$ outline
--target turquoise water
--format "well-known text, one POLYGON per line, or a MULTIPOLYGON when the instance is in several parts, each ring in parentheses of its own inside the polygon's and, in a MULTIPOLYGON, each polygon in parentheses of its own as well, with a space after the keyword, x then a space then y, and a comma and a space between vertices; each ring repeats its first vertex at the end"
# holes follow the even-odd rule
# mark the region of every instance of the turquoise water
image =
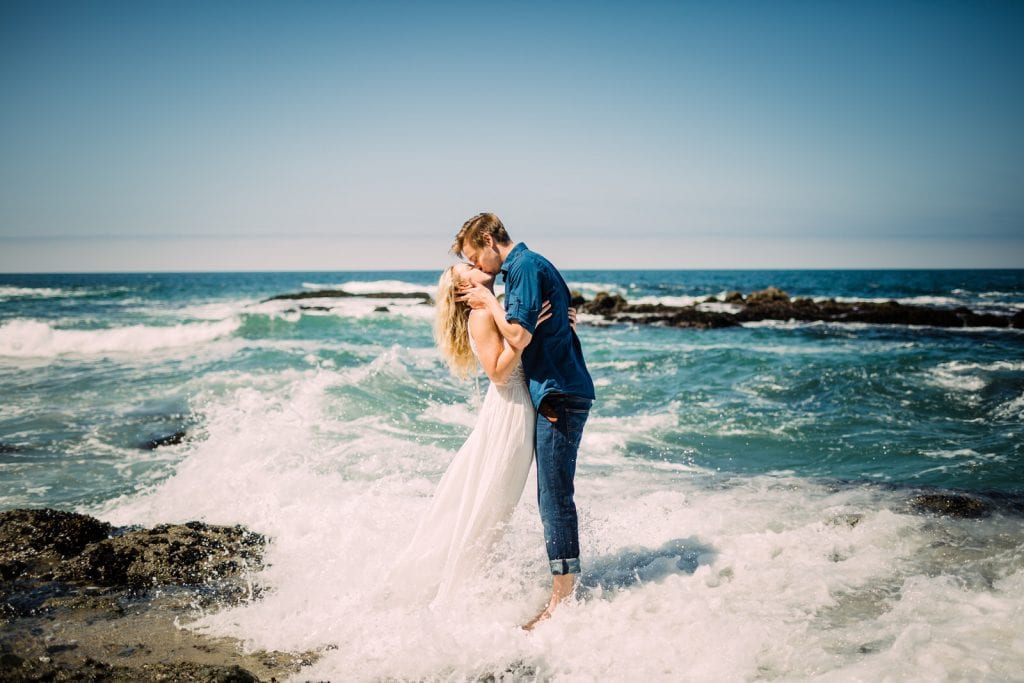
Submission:
MULTIPOLYGON (((450 380, 431 353, 430 310, 414 300, 391 301, 388 314, 372 310, 383 302, 365 299, 260 303, 271 295, 346 285, 356 291, 433 291, 434 272, 0 275, 0 444, 0 505, 90 506, 157 483, 188 453, 179 448, 141 450, 141 443, 185 429, 193 440, 203 438, 203 406, 252 379, 255 385, 286 373, 326 367, 336 371, 366 367, 394 349, 418 354, 402 376, 371 387, 353 385, 332 390, 356 399, 336 419, 373 416, 383 424, 408 426, 410 440, 453 448, 462 435, 428 419, 410 423, 408 416, 464 400, 466 388, 450 380), (330 310, 299 310, 299 303, 330 310)), ((594 416, 640 426, 621 445, 629 459, 687 464, 719 472, 748 475, 785 471, 800 477, 988 491, 1023 492, 1024 335, 1018 330, 975 330, 778 323, 708 331, 632 326, 598 326, 585 319, 579 333, 599 391, 594 416)), ((601 290, 618 291, 632 301, 689 302, 733 290, 748 292, 774 284, 795 296, 899 301, 1007 313, 1024 309, 1024 271, 574 271, 566 279, 588 297, 601 290)))
MULTIPOLYGON (((1024 332, 776 322, 707 331, 618 325, 582 315, 579 332, 599 396, 583 436, 576 480, 583 572, 576 597, 529 637, 517 627, 544 605, 550 585, 532 478, 499 545, 451 611, 381 600, 382 579, 415 530, 448 463, 472 427, 484 381, 457 382, 444 370, 430 341, 432 308, 413 299, 264 300, 277 294, 341 287, 353 293, 430 291, 434 272, 0 276, 0 508, 51 506, 87 512, 117 525, 203 521, 246 526, 270 539, 263 568, 250 578, 261 587, 260 600, 196 614, 185 627, 240 639, 249 647, 318 654, 295 680, 468 680, 907 681, 1018 680, 1024 668, 1024 517, 1019 513, 1024 487, 1024 332), (996 503, 988 515, 971 520, 921 514, 910 497, 934 489, 975 492, 996 503), (145 443, 175 435, 170 443, 147 449, 145 443)), ((1013 314, 1024 307, 1024 271, 587 272, 565 273, 581 292, 617 291, 632 301, 683 304, 776 285, 799 297, 888 300, 1013 314)))

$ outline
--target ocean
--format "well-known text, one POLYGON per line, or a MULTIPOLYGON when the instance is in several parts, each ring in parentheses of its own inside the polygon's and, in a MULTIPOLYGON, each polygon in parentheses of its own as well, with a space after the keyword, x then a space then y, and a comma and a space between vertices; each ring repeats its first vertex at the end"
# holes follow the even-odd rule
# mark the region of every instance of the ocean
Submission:
MULTIPOLYGON (((471 429, 486 380, 457 381, 442 366, 431 339, 432 307, 415 298, 366 298, 365 293, 434 293, 437 272, 368 272, 0 275, 0 509, 50 507, 87 513, 120 526, 190 521, 243 525, 270 537, 265 566, 253 579, 265 592, 249 604, 198 613, 187 628, 240 639, 248 648, 320 652, 300 680, 457 680, 496 677, 548 680, 922 680, 1024 680, 1024 331, 762 321, 714 331, 609 323, 582 315, 578 332, 599 395, 583 438, 576 482, 584 572, 577 598, 529 636, 516 628, 542 606, 549 586, 532 476, 503 540, 456 615, 374 601, 387 568, 411 536, 445 467, 471 429), (911 500, 922 493, 974 496, 990 505, 987 515, 970 518, 924 513, 911 500), (340 288, 353 297, 267 301, 271 296, 340 288)), ((843 271, 565 271, 567 281, 587 298, 608 290, 636 303, 684 305, 775 285, 795 297, 898 302, 1008 314, 1024 310, 1024 270, 843 271)))

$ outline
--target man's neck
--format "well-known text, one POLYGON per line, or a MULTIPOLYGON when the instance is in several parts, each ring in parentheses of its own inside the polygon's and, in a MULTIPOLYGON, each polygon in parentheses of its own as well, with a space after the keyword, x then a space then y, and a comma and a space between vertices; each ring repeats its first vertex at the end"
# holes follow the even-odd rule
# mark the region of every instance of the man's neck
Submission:
POLYGON ((506 245, 497 244, 497 250, 502 260, 502 266, 504 263, 507 258, 509 253, 517 246, 518 242, 511 242, 506 245))

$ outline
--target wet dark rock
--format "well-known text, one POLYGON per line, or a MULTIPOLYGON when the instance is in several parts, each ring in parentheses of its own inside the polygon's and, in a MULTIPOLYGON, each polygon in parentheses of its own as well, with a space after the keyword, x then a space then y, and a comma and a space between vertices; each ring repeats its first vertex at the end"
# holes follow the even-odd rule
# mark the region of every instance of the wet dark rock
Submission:
POLYGON ((598 292, 593 300, 588 302, 582 303, 580 307, 581 312, 597 315, 606 315, 616 313, 624 310, 627 305, 626 300, 621 295, 604 292, 598 292))
POLYGON ((625 309, 624 314, 616 317, 617 322, 663 325, 673 327, 703 329, 712 329, 739 326, 734 316, 726 313, 702 311, 692 307, 682 308, 665 307, 660 310, 650 310, 645 306, 630 306, 625 309), (642 315, 630 315, 635 312, 642 315))
POLYGON ((775 287, 770 287, 753 293, 746 298, 747 305, 758 305, 776 303, 788 303, 790 299, 789 295, 784 291, 775 287))
POLYGON ((85 515, 49 509, 15 509, 0 513, 0 564, 10 566, 17 564, 35 564, 41 561, 58 561, 78 555, 89 545, 106 539, 111 534, 112 526, 85 515))
POLYGON ((381 312, 386 313, 390 312, 390 309, 386 306, 379 306, 374 309, 374 312, 381 312))
POLYGON ((0 681, 257 681, 256 670, 267 679, 293 674, 316 654, 265 653, 253 656, 242 652, 235 641, 205 638, 199 634, 183 634, 176 621, 194 616, 194 609, 213 609, 259 595, 260 588, 247 585, 245 571, 259 568, 266 539, 239 526, 219 526, 196 522, 144 528, 115 528, 90 516, 45 509, 0 512, 0 620, 0 681))
POLYGON ((430 294, 423 292, 376 292, 356 294, 344 290, 330 289, 307 291, 295 293, 276 295, 264 300, 263 303, 276 300, 296 300, 318 298, 352 298, 405 299, 422 299, 429 302, 433 300, 430 294))
POLYGON ((784 291, 772 286, 743 298, 739 292, 730 292, 724 300, 740 307, 735 313, 701 311, 697 305, 677 307, 660 304, 629 304, 622 296, 601 292, 591 301, 574 298, 574 304, 583 313, 602 316, 605 321, 709 329, 737 326, 743 323, 770 320, 786 321, 906 325, 952 328, 975 327, 1005 328, 1010 326, 1024 328, 1024 311, 1013 316, 973 312, 965 307, 953 308, 907 305, 895 301, 881 302, 838 302, 833 299, 817 301, 804 297, 793 299, 784 291))
POLYGON ((260 679, 248 671, 236 665, 227 666, 200 664, 191 662, 144 664, 138 666, 112 665, 89 658, 73 667, 57 665, 49 661, 34 660, 21 657, 13 653, 0 654, 0 680, 25 682, 76 681, 95 683, 137 683, 141 681, 186 681, 190 683, 257 683, 260 679))
POLYGON ((93 582, 105 586, 121 586, 135 589, 146 588, 156 585, 194 585, 236 576, 245 568, 257 567, 265 540, 261 535, 250 532, 239 526, 231 527, 207 525, 197 521, 182 525, 162 525, 149 529, 132 532, 91 545, 77 557, 63 564, 55 573, 55 579, 68 581, 93 582))
POLYGON ((988 516, 991 512, 991 506, 985 501, 979 498, 963 494, 949 493, 926 493, 913 496, 909 502, 914 511, 960 518, 976 518, 988 516))
POLYGON ((0 454, 11 454, 20 452, 23 449, 17 445, 4 442, 0 442, 0 454))
POLYGON ((184 427, 171 433, 156 436, 141 443, 138 447, 145 450, 154 450, 162 446, 175 445, 182 443, 187 437, 188 433, 184 427))
POLYGON ((0 593, 23 596, 30 604, 39 603, 55 596, 51 594, 35 595, 41 590, 62 592, 52 586, 86 584, 123 589, 141 589, 159 585, 194 585, 236 578, 246 569, 259 567, 265 538, 238 526, 218 526, 195 522, 179 525, 162 525, 149 529, 134 529, 111 538, 112 526, 88 516, 49 509, 35 510, 13 510, 0 513, 0 575, 5 583, 0 593))
POLYGON ((570 294, 570 305, 575 308, 579 310, 586 301, 582 294, 579 290, 572 290, 570 294))

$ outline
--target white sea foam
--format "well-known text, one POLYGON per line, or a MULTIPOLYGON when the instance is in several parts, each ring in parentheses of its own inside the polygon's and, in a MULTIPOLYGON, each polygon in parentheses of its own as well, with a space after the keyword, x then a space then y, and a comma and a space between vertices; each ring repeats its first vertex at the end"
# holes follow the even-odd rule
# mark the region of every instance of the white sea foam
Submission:
POLYGON ((927 372, 927 381, 931 384, 951 391, 972 394, 980 391, 987 385, 987 381, 981 377, 970 375, 955 367, 949 367, 943 364, 927 372))
MULTIPOLYGON (((532 478, 492 563, 466 589, 459 609, 429 608, 386 600, 381 579, 410 536, 453 452, 417 438, 415 426, 359 411, 361 396, 377 394, 392 383, 414 381, 409 368, 435 360, 391 346, 363 366, 339 371, 315 369, 270 374, 248 387, 242 375, 198 409, 207 437, 190 445, 172 477, 141 495, 110 502, 95 512, 116 524, 182 521, 198 518, 215 523, 240 523, 271 537, 264 568, 253 579, 268 590, 259 601, 203 615, 190 628, 243 639, 248 647, 320 652, 320 660, 300 672, 295 680, 474 680, 487 677, 534 680, 944 680, 1013 679, 1024 661, 1018 638, 1024 627, 1020 598, 1024 577, 1017 561, 1024 524, 1018 518, 997 516, 981 521, 934 520, 905 512, 899 494, 866 488, 839 489, 776 472, 769 476, 726 480, 677 459, 660 463, 628 456, 638 443, 664 449, 658 433, 679 430, 678 404, 657 413, 620 417, 592 416, 584 435, 576 480, 584 570, 580 596, 529 636, 517 628, 545 601, 548 578, 532 478)), ((454 433, 466 433, 472 420, 472 407, 434 403, 412 420, 450 424, 454 433)))
POLYGON ((69 290, 64 290, 56 288, 41 287, 36 288, 9 286, 0 286, 0 298, 48 298, 61 296, 65 296, 69 290))
POLYGON ((434 421, 466 428, 471 429, 475 423, 476 419, 476 412, 472 409, 470 404, 464 403, 459 404, 433 404, 420 416, 420 420, 434 421))
POLYGON ((999 327, 941 327, 925 325, 905 325, 901 324, 846 322, 830 321, 812 321, 808 322, 791 319, 789 320, 767 320, 743 322, 739 324, 744 328, 797 329, 819 327, 824 327, 848 331, 898 327, 902 329, 917 330, 938 329, 948 333, 969 334, 988 334, 994 332, 1005 334, 1024 334, 1024 329, 999 327))
POLYGON ((303 288, 311 290, 318 290, 339 289, 352 294, 395 293, 426 293, 431 294, 436 287, 436 284, 426 285, 418 284, 397 280, 387 280, 361 281, 351 280, 340 283, 329 284, 311 283, 303 283, 303 288))
POLYGON ((402 298, 391 299, 385 298, 340 298, 324 297, 305 299, 301 301, 283 300, 273 300, 250 305, 245 309, 245 313, 265 315, 272 318, 294 323, 299 321, 304 316, 334 316, 348 318, 364 318, 392 314, 419 320, 431 320, 435 314, 434 306, 424 304, 422 300, 402 298), (377 310, 386 306, 387 312, 377 310))
MULTIPOLYGON (((900 304, 912 306, 940 306, 944 307, 969 305, 969 301, 952 297, 938 296, 923 296, 892 298, 834 297, 835 301, 843 303, 859 303, 864 302, 882 304, 891 301, 895 301, 900 304)), ((829 297, 817 297, 813 300, 820 302, 828 301, 829 297)))
POLYGON ((257 304, 257 300, 241 300, 233 301, 210 302, 192 305, 176 309, 162 309, 165 314, 170 313, 179 318, 202 320, 212 320, 219 321, 237 316, 243 312, 246 308, 257 304))
POLYGON ((567 282, 569 289, 579 291, 585 298, 592 299, 598 292, 604 292, 626 296, 626 291, 621 287, 617 285, 609 283, 587 282, 567 282))
POLYGON ((655 305, 660 304, 672 307, 685 307, 704 302, 707 297, 701 296, 687 296, 683 295, 677 296, 658 296, 648 295, 633 299, 629 299, 629 303, 638 305, 647 304, 655 305))
POLYGON ((701 311, 731 314, 735 314, 743 309, 739 306, 731 303, 713 302, 708 303, 699 303, 696 308, 701 311))
POLYGON ((931 458, 951 459, 964 458, 971 458, 980 456, 978 452, 968 448, 957 449, 943 450, 945 449, 923 451, 922 454, 931 458))
POLYGON ((1024 362, 1020 361, 997 361, 985 363, 958 361, 952 361, 941 364, 939 367, 955 372, 971 372, 977 370, 985 372, 1024 372, 1024 362))
POLYGON ((67 298, 114 294, 132 291, 129 287, 94 287, 67 289, 65 288, 0 286, 0 300, 17 298, 24 299, 67 298))
POLYGON ((985 363, 957 361, 951 361, 942 363, 928 371, 927 376, 928 382, 936 386, 949 390, 968 393, 976 393, 985 388, 990 382, 989 374, 1001 372, 1024 372, 1024 362, 1012 361, 998 361, 985 363))
POLYGON ((77 329, 57 329, 46 323, 33 320, 15 320, 0 326, 0 356, 27 358, 48 358, 68 354, 124 353, 129 354, 149 352, 164 349, 202 344, 232 334, 241 324, 237 318, 210 323, 182 324, 164 327, 141 325, 115 328, 87 330, 77 329))
POLYGON ((1024 393, 1015 398, 1003 403, 996 407, 993 413, 996 418, 1003 419, 1013 419, 1024 420, 1024 393))

